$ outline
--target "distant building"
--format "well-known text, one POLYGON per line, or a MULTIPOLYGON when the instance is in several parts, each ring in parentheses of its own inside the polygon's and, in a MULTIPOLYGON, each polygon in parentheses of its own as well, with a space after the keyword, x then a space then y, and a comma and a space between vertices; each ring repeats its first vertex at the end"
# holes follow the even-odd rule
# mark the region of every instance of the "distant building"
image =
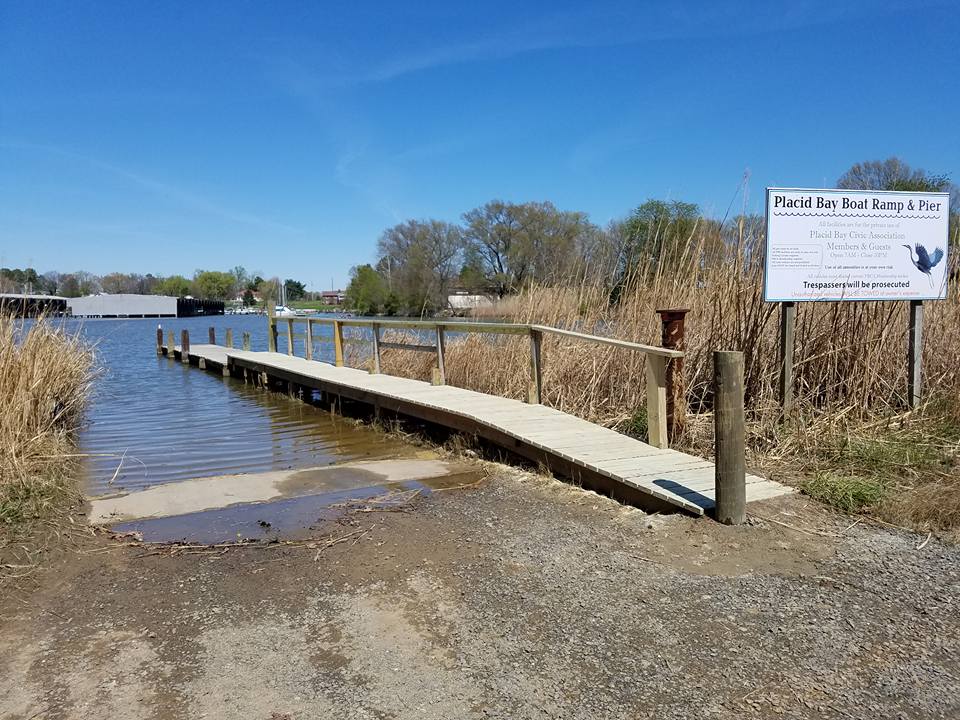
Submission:
POLYGON ((330 291, 322 291, 320 294, 323 302, 329 305, 341 305, 345 300, 345 291, 341 290, 332 290, 330 291))
POLYGON ((224 303, 220 301, 200 300, 188 297, 182 298, 167 296, 128 294, 102 294, 67 299, 68 313, 76 317, 97 318, 142 318, 187 317, 224 314, 224 303))
POLYGON ((66 313, 67 309, 67 298, 57 296, 43 295, 0 293, 0 311, 10 312, 19 317, 33 317, 45 313, 59 315, 66 313))
POLYGON ((448 305, 454 310, 470 310, 479 308, 492 306, 493 302, 490 297, 480 294, 474 294, 464 291, 458 291, 448 296, 448 305))

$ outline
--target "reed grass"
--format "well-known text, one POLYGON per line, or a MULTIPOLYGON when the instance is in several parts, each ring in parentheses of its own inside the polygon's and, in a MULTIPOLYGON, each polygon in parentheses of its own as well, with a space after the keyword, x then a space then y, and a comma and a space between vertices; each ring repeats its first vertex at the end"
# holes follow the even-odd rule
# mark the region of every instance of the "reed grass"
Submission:
MULTIPOLYGON (((712 352, 719 349, 743 351, 745 358, 745 386, 750 462, 755 469, 799 484, 826 472, 865 478, 893 490, 860 505, 908 518, 916 527, 960 527, 960 482, 942 481, 942 470, 958 458, 957 442, 939 442, 940 429, 960 423, 960 303, 956 296, 927 305, 923 349, 925 406, 910 413, 907 408, 907 302, 801 303, 796 318, 795 415, 783 424, 777 390, 779 375, 779 306, 763 302, 762 227, 739 223, 732 228, 698 225, 669 266, 652 262, 629 277, 618 303, 611 303, 609 285, 587 279, 576 286, 535 286, 481 311, 490 318, 525 323, 536 323, 660 345, 660 324, 656 309, 687 307, 685 361, 689 418, 686 432, 673 444, 708 457, 712 451, 712 352), (899 462, 881 464, 887 476, 878 481, 875 457, 829 454, 843 441, 874 448, 886 442, 899 462), (950 502, 936 502, 942 494, 952 494, 950 502)), ((544 404, 626 432, 644 426, 644 357, 637 353, 545 334, 542 347, 544 404)), ((448 339, 446 362, 447 383, 479 391, 522 399, 527 388, 529 349, 526 338, 477 334, 448 339)), ((435 360, 427 354, 391 350, 384 353, 384 372, 427 380, 435 360)), ((957 257, 952 257, 951 275, 957 277, 957 257)))
POLYGON ((93 351, 78 336, 68 333, 46 318, 40 318, 27 325, 7 314, 0 313, 0 474, 0 536, 7 536, 28 529, 32 521, 46 517, 66 500, 77 496, 70 458, 77 430, 94 375, 93 351))

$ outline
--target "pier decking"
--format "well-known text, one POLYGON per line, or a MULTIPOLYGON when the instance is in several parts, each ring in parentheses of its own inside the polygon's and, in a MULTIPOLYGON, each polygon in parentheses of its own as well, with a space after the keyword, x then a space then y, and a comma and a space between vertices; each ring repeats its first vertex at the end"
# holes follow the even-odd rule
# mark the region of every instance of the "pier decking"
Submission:
MULTIPOLYGON (((659 448, 548 407, 480 393, 456 387, 385 375, 273 352, 244 351, 211 344, 189 345, 188 361, 207 369, 272 385, 283 384, 291 393, 298 389, 316 390, 473 434, 546 467, 577 482, 649 510, 682 510, 699 516, 714 505, 715 472, 714 463, 667 448, 659 448)), ((747 503, 792 492, 789 487, 749 474, 746 479, 747 503)), ((171 349, 163 344, 161 352, 169 355, 171 349)), ((171 350, 181 359, 180 347, 171 350)))

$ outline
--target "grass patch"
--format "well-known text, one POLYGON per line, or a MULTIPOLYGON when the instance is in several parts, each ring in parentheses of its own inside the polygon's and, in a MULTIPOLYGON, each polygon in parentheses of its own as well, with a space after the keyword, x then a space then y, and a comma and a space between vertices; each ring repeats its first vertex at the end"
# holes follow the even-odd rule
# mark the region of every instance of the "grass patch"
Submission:
POLYGON ((803 491, 810 496, 826 504, 848 513, 853 513, 876 507, 884 500, 888 491, 888 485, 880 479, 868 477, 844 475, 831 472, 821 472, 802 484, 803 491))
POLYGON ((341 312, 344 310, 343 306, 331 305, 319 300, 299 300, 288 302, 288 306, 294 309, 311 310, 315 310, 321 312, 341 312))

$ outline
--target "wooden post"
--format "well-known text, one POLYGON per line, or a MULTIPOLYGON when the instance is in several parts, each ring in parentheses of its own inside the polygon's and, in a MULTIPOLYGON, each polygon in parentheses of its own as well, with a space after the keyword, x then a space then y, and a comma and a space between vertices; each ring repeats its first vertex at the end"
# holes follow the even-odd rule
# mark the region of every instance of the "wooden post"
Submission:
POLYGON ((305 358, 308 360, 312 360, 313 339, 312 328, 312 320, 308 318, 306 321, 306 325, 305 350, 305 358))
POLYGON ((540 404, 542 401, 542 368, 541 361, 542 339, 542 332, 533 328, 529 328, 530 354, 530 377, 528 385, 528 403, 533 404, 540 404))
POLYGON ((292 318, 287 318, 287 354, 292 356, 294 353, 294 322, 292 318))
POLYGON ((171 359, 175 358, 175 337, 173 329, 167 331, 167 357, 171 359))
POLYGON ((184 363, 189 363, 190 342, 189 337, 189 333, 187 329, 183 329, 181 332, 181 361, 184 363))
POLYGON ((242 337, 242 349, 245 351, 249 351, 251 346, 251 337, 249 332, 243 332, 242 337))
POLYGON ((434 384, 444 385, 446 383, 445 372, 445 333, 442 325, 436 324, 436 331, 437 365, 439 383, 434 384))
POLYGON ((659 355, 648 353, 646 359, 647 410, 648 444, 658 448, 667 448, 669 444, 667 431, 666 390, 666 357, 659 355))
POLYGON ((268 352, 277 352, 277 330, 276 325, 275 310, 271 307, 271 303, 267 302, 268 324, 268 352))
POLYGON ((233 349, 233 332, 231 328, 227 328, 225 332, 225 347, 233 349))
POLYGON ((715 477, 715 518, 723 524, 734 525, 742 524, 746 520, 744 399, 744 365, 742 353, 733 351, 715 351, 714 359, 715 477))
MULTIPOLYGON (((684 375, 684 357, 669 358, 666 370, 666 397, 667 431, 669 441, 672 442, 681 435, 685 426, 686 414, 686 387, 684 375)), ((662 309, 656 311, 660 316, 662 325, 661 344, 665 348, 683 351, 685 347, 685 315, 690 311, 687 309, 662 309)))
POLYGON ((344 366, 343 351, 343 336, 342 325, 340 321, 334 321, 333 327, 334 333, 335 366, 340 367, 344 366))
POLYGON ((163 334, 162 325, 158 324, 156 332, 156 351, 158 355, 162 355, 163 351, 163 334))
POLYGON ((910 408, 915 408, 921 403, 922 395, 922 350, 923 300, 910 300, 908 351, 908 404, 910 408))
POLYGON ((376 375, 382 372, 381 363, 380 330, 380 326, 378 323, 374 323, 372 327, 373 343, 373 358, 374 362, 373 371, 376 375))
POLYGON ((216 339, 215 328, 211 325, 208 330, 208 342, 212 345, 216 345, 216 339))
POLYGON ((793 409, 793 389, 794 383, 793 372, 794 350, 794 336, 796 312, 796 304, 792 302, 782 302, 781 308, 780 349, 781 370, 779 387, 782 412, 784 417, 790 416, 793 409))

